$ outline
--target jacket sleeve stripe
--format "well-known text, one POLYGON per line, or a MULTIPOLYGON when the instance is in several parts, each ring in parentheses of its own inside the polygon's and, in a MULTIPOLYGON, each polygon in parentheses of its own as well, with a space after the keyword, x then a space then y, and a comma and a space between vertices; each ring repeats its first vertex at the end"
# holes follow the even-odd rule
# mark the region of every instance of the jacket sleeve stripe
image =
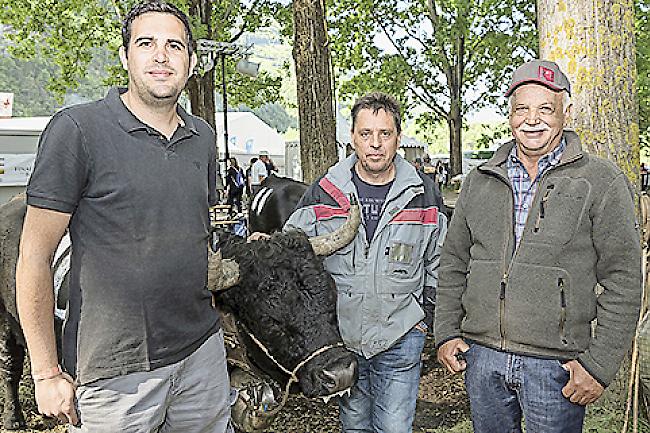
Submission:
POLYGON ((347 217, 348 213, 346 210, 339 208, 323 205, 316 205, 312 207, 317 221, 325 220, 330 219, 334 217, 340 216, 347 217))
POLYGON ((324 191, 332 197, 343 210, 347 212, 350 208, 350 203, 348 199, 343 192, 330 181, 324 177, 319 181, 319 184, 324 191))
POLYGON ((390 223, 409 223, 407 222, 426 224, 438 224, 438 207, 431 207, 426 209, 406 209, 402 210, 398 213, 391 219, 390 223))

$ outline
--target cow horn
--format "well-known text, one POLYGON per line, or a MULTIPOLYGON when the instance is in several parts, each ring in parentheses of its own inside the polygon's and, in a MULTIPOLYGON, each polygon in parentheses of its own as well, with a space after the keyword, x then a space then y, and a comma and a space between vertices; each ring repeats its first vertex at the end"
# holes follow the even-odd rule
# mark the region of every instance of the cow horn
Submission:
POLYGON ((218 253, 209 253, 208 264, 208 279, 207 286, 210 291, 216 292, 228 289, 239 282, 240 278, 239 265, 234 260, 222 258, 221 251, 216 252, 218 253))
POLYGON ((344 247, 353 241, 357 233, 361 218, 360 215, 360 207, 354 195, 350 197, 350 212, 347 221, 338 229, 331 233, 315 237, 309 239, 315 254, 321 256, 327 256, 344 247))

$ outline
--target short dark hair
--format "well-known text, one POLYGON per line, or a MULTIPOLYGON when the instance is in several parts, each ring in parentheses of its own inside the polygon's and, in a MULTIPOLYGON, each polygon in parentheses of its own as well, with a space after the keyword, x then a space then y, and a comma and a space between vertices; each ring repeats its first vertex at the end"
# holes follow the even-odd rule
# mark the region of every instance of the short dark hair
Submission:
POLYGON ((380 92, 374 92, 367 94, 357 100, 352 108, 352 130, 354 130, 355 123, 359 112, 363 109, 371 109, 375 115, 380 109, 382 109, 393 116, 397 134, 401 134, 401 123, 400 104, 395 98, 387 94, 380 92))
POLYGON ((179 19, 184 25, 186 34, 188 51, 190 56, 193 52, 193 38, 189 20, 186 14, 179 9, 174 5, 158 0, 151 0, 142 2, 137 4, 128 12, 123 21, 121 30, 123 47, 128 55, 128 46, 131 38, 132 24, 135 19, 139 16, 148 13, 163 13, 172 15, 179 19))

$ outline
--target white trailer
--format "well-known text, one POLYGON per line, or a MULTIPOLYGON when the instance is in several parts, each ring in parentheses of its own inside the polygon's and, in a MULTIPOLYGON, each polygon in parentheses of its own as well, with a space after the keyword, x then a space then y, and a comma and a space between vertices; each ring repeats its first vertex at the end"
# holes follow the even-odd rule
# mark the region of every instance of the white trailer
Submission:
POLYGON ((40 134, 52 117, 19 117, 0 119, 0 205, 6 202, 13 196, 24 191, 32 171, 40 134))

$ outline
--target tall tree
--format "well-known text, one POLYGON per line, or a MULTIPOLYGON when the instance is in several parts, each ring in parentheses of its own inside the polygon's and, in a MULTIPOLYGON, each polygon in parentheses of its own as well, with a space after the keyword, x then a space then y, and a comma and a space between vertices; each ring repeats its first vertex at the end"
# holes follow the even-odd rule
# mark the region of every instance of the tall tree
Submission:
POLYGON ((294 32, 294 41, 293 54, 296 70, 300 136, 301 159, 303 178, 306 182, 311 182, 321 175, 337 161, 335 120, 333 106, 330 50, 325 18, 325 5, 323 0, 293 0, 294 32))
POLYGON ((421 105, 429 111, 419 117, 418 122, 423 127, 434 126, 441 120, 448 124, 451 170, 454 175, 462 171, 461 137, 464 115, 489 103, 495 102, 503 90, 506 76, 535 51, 534 2, 529 0, 332 0, 332 22, 336 65, 339 71, 350 71, 341 88, 341 96, 353 96, 375 89, 390 92, 408 106, 421 105))
POLYGON ((567 74, 572 84, 572 96, 573 106, 572 125, 581 137, 584 146, 590 151, 616 162, 623 170, 633 183, 639 183, 639 124, 636 80, 635 43, 635 16, 633 0, 598 1, 594 0, 546 0, 537 2, 541 57, 556 61, 567 74))

